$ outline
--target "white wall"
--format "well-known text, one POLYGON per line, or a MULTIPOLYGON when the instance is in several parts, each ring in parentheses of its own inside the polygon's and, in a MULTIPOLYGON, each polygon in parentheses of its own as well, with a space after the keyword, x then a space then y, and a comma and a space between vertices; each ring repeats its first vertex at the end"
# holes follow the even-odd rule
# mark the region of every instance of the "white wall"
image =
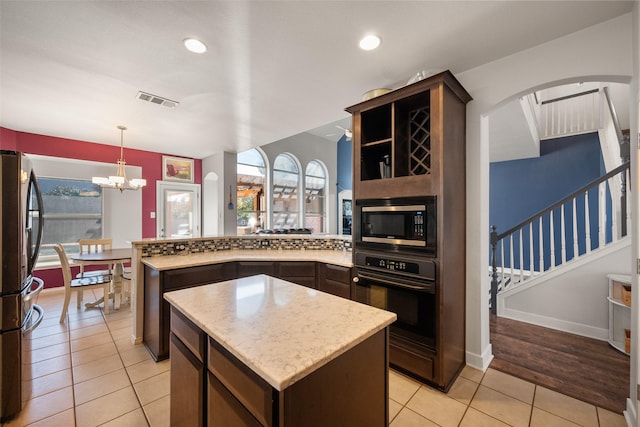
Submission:
POLYGON ((629 275, 631 271, 631 239, 625 238, 566 264, 563 268, 545 273, 545 277, 541 277, 542 283, 537 283, 535 278, 529 280, 509 291, 502 291, 498 297, 498 310, 503 313, 504 317, 536 324, 571 333, 602 340, 608 340, 609 317, 607 300, 608 292, 608 283, 607 274, 615 273, 629 275))
POLYGON ((503 103, 514 98, 544 87, 580 81, 616 81, 628 83, 632 74, 632 60, 631 13, 544 44, 455 75, 474 98, 467 106, 467 212, 467 240, 466 341, 467 363, 484 370, 492 359, 489 338, 489 312, 488 308, 489 278, 487 271, 489 260, 489 151, 488 113, 503 103))
POLYGON ((216 236, 220 235, 219 228, 219 224, 222 219, 219 206, 220 200, 218 196, 219 188, 219 178, 217 174, 213 172, 209 172, 203 175, 202 184, 202 236, 216 236), (206 216, 206 222, 204 219, 206 216))
MULTIPOLYGON (((107 238, 112 238, 114 247, 130 247, 130 241, 140 240, 142 236, 142 191, 126 191, 122 192, 112 189, 103 189, 103 235, 107 238)), ((90 180, 92 176, 107 176, 116 174, 116 164, 111 164, 29 154, 29 157, 32 161, 37 176, 90 180)), ((129 179, 142 177, 142 168, 137 166, 126 166, 126 174, 129 179)))
POLYGON ((203 196, 203 206, 207 207, 202 216, 202 229, 213 233, 211 222, 217 222, 217 231, 212 235, 236 235, 236 183, 237 157, 235 153, 222 152, 208 157, 202 160, 202 170, 203 182, 209 173, 215 173, 218 177, 217 181, 209 182, 205 182, 206 187, 203 196), (229 186, 231 186, 232 200, 235 208, 230 211, 227 207, 229 200, 229 186), (212 221, 211 218, 217 214, 217 218, 212 221), (216 200, 209 200, 212 196, 216 200))

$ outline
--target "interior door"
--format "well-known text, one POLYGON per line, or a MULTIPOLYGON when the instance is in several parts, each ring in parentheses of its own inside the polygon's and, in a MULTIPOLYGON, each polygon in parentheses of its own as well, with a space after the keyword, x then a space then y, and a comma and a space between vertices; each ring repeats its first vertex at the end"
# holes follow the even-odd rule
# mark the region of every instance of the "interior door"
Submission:
POLYGON ((156 186, 157 192, 157 234, 157 238, 183 238, 200 237, 201 233, 200 215, 201 209, 201 205, 200 184, 175 183, 171 182, 158 181, 156 186))

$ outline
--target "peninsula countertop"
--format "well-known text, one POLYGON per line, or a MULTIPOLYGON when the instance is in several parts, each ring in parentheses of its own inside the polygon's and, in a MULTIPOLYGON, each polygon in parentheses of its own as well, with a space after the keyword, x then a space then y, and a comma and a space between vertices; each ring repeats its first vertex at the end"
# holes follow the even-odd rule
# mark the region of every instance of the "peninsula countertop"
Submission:
POLYGON ((158 271, 235 261, 312 261, 349 267, 353 266, 351 251, 322 250, 246 250, 242 249, 240 250, 228 250, 200 253, 193 253, 165 256, 158 256, 142 258, 140 262, 158 271))
POLYGON ((396 314, 264 275, 259 275, 165 293, 164 298, 174 307, 277 390, 283 390, 388 326, 396 320, 396 314))

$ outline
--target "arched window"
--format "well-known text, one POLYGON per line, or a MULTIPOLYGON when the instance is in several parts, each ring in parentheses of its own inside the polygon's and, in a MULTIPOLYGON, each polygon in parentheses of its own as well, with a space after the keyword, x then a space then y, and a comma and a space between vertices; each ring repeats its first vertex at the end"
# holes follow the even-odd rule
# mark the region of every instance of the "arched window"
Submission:
POLYGON ((327 189, 327 176, 326 169, 322 163, 316 160, 309 162, 306 168, 305 179, 305 206, 304 227, 311 229, 312 233, 323 233, 327 231, 327 226, 326 222, 327 216, 327 205, 326 201, 327 189))
POLYGON ((298 188, 300 180, 300 172, 298 164, 292 155, 284 153, 277 156, 274 162, 273 171, 273 227, 276 229, 290 229, 299 227, 299 214, 300 209, 298 188))
POLYGON ((251 149, 237 154, 237 234, 244 234, 252 233, 265 227, 266 221, 266 200, 265 196, 266 170, 266 163, 264 158, 260 151, 256 149, 251 149))

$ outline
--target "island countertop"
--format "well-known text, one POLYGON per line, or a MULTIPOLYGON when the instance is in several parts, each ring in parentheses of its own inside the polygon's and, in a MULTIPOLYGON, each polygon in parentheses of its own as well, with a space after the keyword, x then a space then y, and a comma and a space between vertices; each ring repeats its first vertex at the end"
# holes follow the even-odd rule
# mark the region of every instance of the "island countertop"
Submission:
POLYGON ((165 293, 164 298, 174 307, 277 390, 283 390, 391 324, 396 320, 396 314, 318 291, 265 275, 259 275, 165 293))
POLYGON ((165 256, 158 256, 142 258, 140 262, 158 271, 235 261, 312 261, 349 267, 353 267, 351 251, 321 250, 261 250, 228 250, 212 252, 198 253, 193 253, 165 256))

